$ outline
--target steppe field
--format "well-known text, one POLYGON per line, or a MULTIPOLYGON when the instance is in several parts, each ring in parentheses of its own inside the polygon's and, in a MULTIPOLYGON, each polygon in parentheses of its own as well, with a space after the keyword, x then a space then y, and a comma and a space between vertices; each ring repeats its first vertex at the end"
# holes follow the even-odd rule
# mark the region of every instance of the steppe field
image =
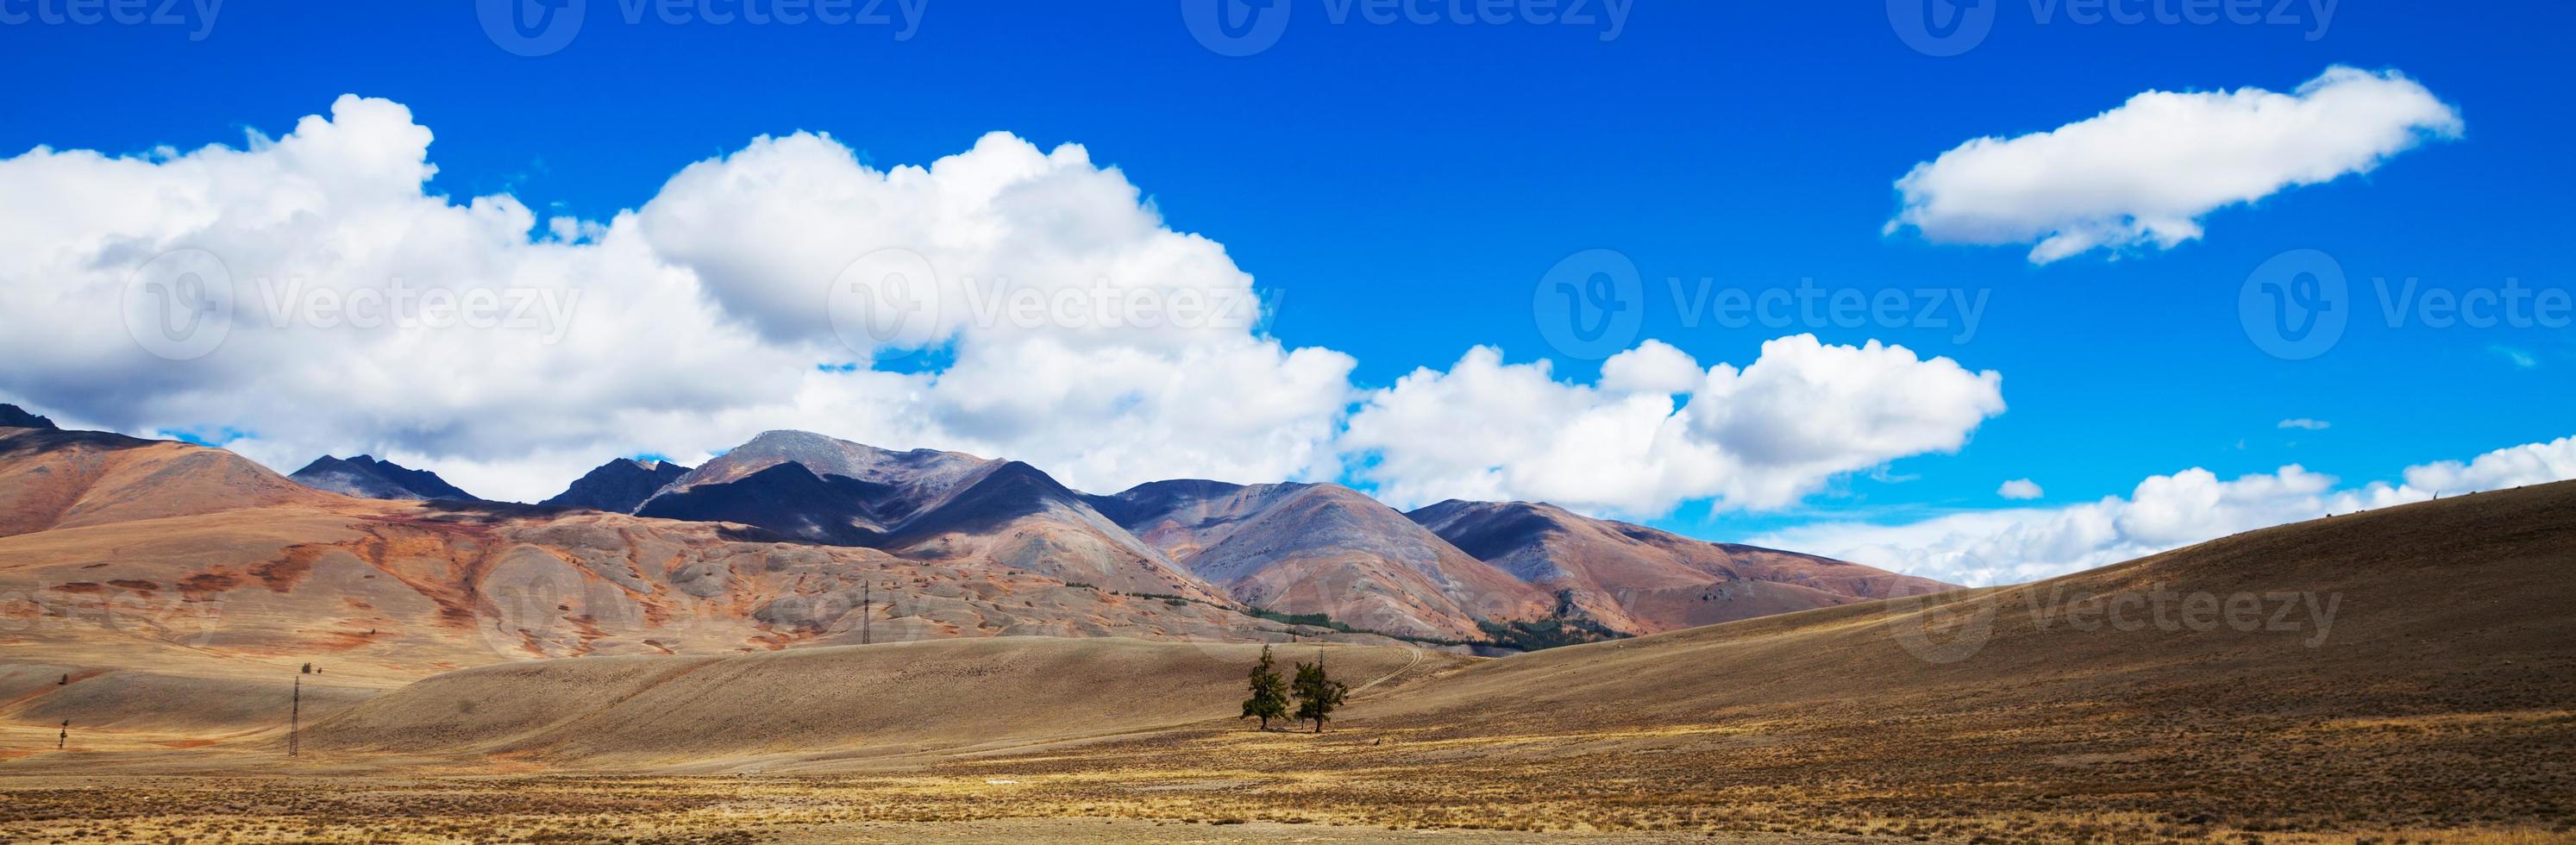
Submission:
POLYGON ((12 841, 1379 841, 1923 841, 2554 842, 2576 835, 2576 618, 2567 614, 2576 484, 2464 497, 2253 532, 2134 562, 2034 584, 1839 607, 1488 660, 1396 646, 1297 643, 1274 646, 1283 661, 1321 659, 1354 687, 1350 706, 1323 731, 1231 719, 1257 644, 1009 636, 801 648, 734 656, 602 656, 492 664, 414 679, 308 676, 295 757, 271 705, 294 669, 158 656, 141 668, 67 672, 21 664, 5 675, 8 760, 0 765, 0 835, 12 841), (2247 612, 2195 613, 2192 596, 2247 612), (55 750, 59 719, 76 718, 65 749, 55 750))

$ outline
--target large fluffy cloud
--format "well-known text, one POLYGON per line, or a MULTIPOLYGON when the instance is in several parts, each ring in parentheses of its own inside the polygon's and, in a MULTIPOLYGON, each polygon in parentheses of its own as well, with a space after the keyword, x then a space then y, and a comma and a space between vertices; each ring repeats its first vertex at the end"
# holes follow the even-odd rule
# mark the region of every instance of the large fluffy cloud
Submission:
POLYGON ((1349 357, 1324 349, 1288 349, 1259 334, 1251 280, 1210 240, 1169 230, 1124 176, 1070 145, 1047 151, 998 133, 930 166, 872 170, 828 136, 760 138, 738 153, 689 166, 642 208, 607 221, 543 220, 507 194, 459 201, 426 193, 431 135, 400 104, 350 96, 279 138, 123 157, 39 148, 0 165, 0 390, 92 423, 136 432, 209 424, 237 430, 232 448, 286 470, 323 452, 370 452, 433 465, 470 491, 493 497, 540 498, 601 459, 631 452, 695 459, 768 428, 801 427, 893 446, 935 446, 1028 458, 1087 486, 1110 488, 1172 474, 1262 480, 1335 473, 1329 442, 1349 398, 1349 357), (164 298, 230 303, 220 346, 166 361, 145 344, 164 298), (480 295, 503 303, 485 322, 425 322, 424 294, 453 305, 480 295), (929 372, 873 368, 877 358, 921 346, 946 359, 929 372), (859 258, 891 254, 909 282, 887 290, 859 258), (1136 303, 1183 317, 1134 321, 1136 303), (353 326, 362 302, 380 319, 353 326), (518 301, 554 306, 509 314, 518 301))
POLYGON ((2410 467, 2402 474, 2406 488, 2437 493, 2499 489, 2576 478, 2576 436, 2543 443, 2526 444, 2488 452, 2467 462, 2443 461, 2410 467))
POLYGON ((2576 437, 2497 450, 2467 462, 2447 461, 2405 468, 2402 483, 2377 482, 2341 489, 2334 478, 2293 465, 2227 480, 2199 468, 2147 478, 2128 495, 2062 508, 2029 508, 1963 513, 1902 525, 1827 523, 1804 526, 1752 539, 1755 544, 1798 549, 1971 586, 2022 582, 2097 567, 2252 529, 2451 495, 2576 478, 2576 437))
POLYGON ((1721 505, 1770 509, 1793 502, 1835 477, 1909 455, 1956 450, 1983 420, 2003 411, 1999 373, 1970 371, 1946 358, 1923 359, 1901 346, 1827 346, 1808 334, 1767 341, 1754 363, 1706 368, 1671 346, 1652 341, 1606 360, 1598 384, 1558 382, 1547 361, 1507 365, 1498 350, 1479 346, 1445 372, 1422 368, 1370 396, 1350 419, 1342 444, 1383 499, 1404 507, 1450 498, 1545 500, 1580 510, 1643 517, 1661 515, 1681 502, 1714 497, 1721 505))
POLYGON ((1895 183, 1903 204, 1888 230, 1913 228, 1931 241, 1990 245, 2031 243, 2030 261, 2044 264, 2096 248, 2169 247, 2201 236, 2200 218, 2221 207, 2255 201, 2285 189, 2370 171, 2386 160, 2429 139, 2457 138, 2464 126, 2458 113, 2420 84, 2393 70, 2375 73, 2337 65, 2287 94, 2252 88, 2214 92, 2147 91, 2094 118, 2014 138, 1979 137, 1918 165, 1895 183))
POLYGON ((1557 383, 1544 363, 1509 365, 1479 348, 1446 373, 1423 371, 1371 396, 1352 388, 1353 359, 1326 348, 1289 348, 1261 333, 1255 283, 1214 240, 1171 230, 1135 185, 1073 144, 1045 150, 1003 133, 926 166, 872 167, 828 135, 768 137, 680 170, 645 204, 602 221, 543 217, 509 194, 459 199, 430 193, 432 133, 398 103, 347 96, 278 138, 127 156, 42 148, 0 162, 0 400, 25 401, 74 425, 203 436, 284 471, 322 454, 367 452, 435 470, 477 495, 532 501, 610 456, 651 453, 691 462, 771 428, 801 428, 890 447, 934 447, 1031 460, 1076 486, 1103 491, 1170 476, 1252 481, 1343 477, 1346 457, 1397 502, 1459 496, 1550 499, 1590 509, 1647 516, 1699 497, 1752 508, 1787 505, 1836 476, 1919 452, 1952 450, 2001 405, 1998 376, 1881 345, 1828 346, 1803 336, 1772 341, 1752 365, 1707 367, 1654 341, 1609 361, 1597 386, 1557 383))

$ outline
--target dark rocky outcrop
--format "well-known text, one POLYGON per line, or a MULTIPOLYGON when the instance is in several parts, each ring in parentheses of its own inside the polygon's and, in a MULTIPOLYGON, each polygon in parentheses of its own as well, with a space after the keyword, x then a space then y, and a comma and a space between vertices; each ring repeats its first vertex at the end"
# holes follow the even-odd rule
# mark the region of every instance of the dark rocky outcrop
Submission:
POLYGON ((288 477, 312 488, 363 498, 431 500, 478 501, 476 497, 448 483, 431 471, 411 469, 366 455, 347 459, 327 456, 316 460, 288 477))
POLYGON ((564 492, 544 500, 540 504, 553 506, 576 507, 615 513, 631 513, 661 489, 685 475, 692 468, 665 461, 645 461, 628 458, 619 458, 602 464, 571 484, 564 492))
POLYGON ((30 413, 15 405, 9 404, 0 404, 0 427, 7 427, 41 429, 57 429, 56 425, 48 418, 30 413))

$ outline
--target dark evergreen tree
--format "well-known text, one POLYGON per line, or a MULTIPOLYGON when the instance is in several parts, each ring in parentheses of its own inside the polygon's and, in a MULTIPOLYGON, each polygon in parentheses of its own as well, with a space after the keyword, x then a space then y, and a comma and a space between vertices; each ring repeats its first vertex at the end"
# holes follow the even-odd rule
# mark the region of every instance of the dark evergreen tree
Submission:
POLYGON ((1347 685, 1329 678, 1320 655, 1318 661, 1312 664, 1298 663, 1292 690, 1299 702, 1294 716, 1301 721, 1312 720, 1315 724, 1315 733, 1321 733, 1331 712, 1342 704, 1347 694, 1347 685))
POLYGON ((1258 663, 1251 671, 1249 681, 1250 697, 1244 702, 1241 717, 1258 717, 1261 721, 1261 729, 1266 730, 1269 721, 1276 718, 1286 718, 1288 699, 1287 683, 1276 670, 1270 648, 1265 644, 1258 663))

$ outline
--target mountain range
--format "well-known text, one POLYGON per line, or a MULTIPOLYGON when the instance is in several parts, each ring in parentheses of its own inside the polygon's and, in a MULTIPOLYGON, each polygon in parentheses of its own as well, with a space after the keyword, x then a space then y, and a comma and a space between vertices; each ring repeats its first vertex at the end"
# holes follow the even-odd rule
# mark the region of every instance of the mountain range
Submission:
POLYGON ((1583 517, 1550 504, 1518 502, 1501 503, 1449 500, 1405 514, 1455 547, 1526 582, 1543 586, 1578 613, 1620 632, 1659 632, 1871 599, 1898 598, 1946 591, 1950 585, 1823 557, 1738 544, 1706 542, 1634 524, 1583 517))
MULTIPOLYGON (((434 529, 416 552, 449 571, 439 579, 405 578, 447 616, 473 617, 540 640, 524 650, 548 654, 681 639, 647 635, 681 607, 670 594, 733 596, 722 615, 738 620, 745 638, 836 638, 869 621, 853 611, 879 583, 847 573, 911 563, 970 580, 1035 578, 1106 597, 1141 599, 1200 617, 1165 629, 1288 630, 1459 645, 1533 647, 1655 632, 1863 601, 1944 592, 1953 586, 1813 555, 1704 541, 1535 503, 1443 502, 1405 514, 1353 488, 1331 483, 1237 484, 1205 480, 1157 481, 1105 496, 1075 491, 1027 463, 933 450, 891 451, 802 431, 768 431, 696 468, 621 458, 604 463, 536 507, 482 501, 429 472, 370 457, 321 458, 285 479, 220 450, 98 433, 21 430, 0 468, 58 459, 60 449, 129 451, 192 464, 120 499, 198 501, 197 508, 294 505, 393 523, 346 527, 387 544, 427 526, 481 525, 486 541, 434 529), (552 579, 549 590, 597 599, 556 601, 563 609, 514 619, 482 592, 495 576, 552 579), (707 560, 742 557, 729 542, 785 543, 808 551, 761 553, 811 563, 768 565, 718 580, 767 599, 756 607, 711 580, 707 560), (173 497, 166 488, 181 478, 225 478, 216 493, 173 497), (321 494, 385 503, 416 502, 406 508, 366 507, 321 494), (535 546, 550 563, 508 551, 507 543, 535 546), (685 562, 667 557, 674 546, 701 552, 685 562)), ((53 505, 12 509, 11 533, 50 530, 101 511, 53 505)), ((283 554, 329 546, 369 558, 339 531, 278 546, 283 554)), ((891 601, 934 584, 884 583, 891 601)))
MULTIPOLYGON (((1858 812, 1957 822, 1964 805, 1993 840, 2159 840, 2242 828, 2377 835, 2496 819, 2513 843, 2562 835, 2572 663, 2566 589, 2576 482, 2465 495, 2251 532, 2031 584, 1911 596, 1928 582, 1790 551, 1715 544, 1528 502, 1443 502, 1404 514, 1337 484, 1154 482, 1111 495, 1078 495, 1027 464, 773 432, 665 483, 635 510, 705 508, 723 521, 469 500, 379 500, 306 487, 226 450, 84 430, 0 424, 0 729, 24 740, 0 753, 0 770, 52 776, 257 774, 299 796, 328 778, 464 775, 577 775, 577 801, 598 801, 598 775, 918 773, 943 814, 1006 801, 1066 817, 1168 791, 1164 812, 1310 818, 1320 811, 1403 827, 1425 806, 1474 806, 1452 824, 1488 824, 1523 806, 1583 806, 1635 831, 1729 805, 1746 833, 1771 829, 1790 805, 1846 838, 1858 812), (1350 700, 1323 737, 1288 738, 1236 720, 1246 667, 1272 649, 1350 680, 1350 700), (1710 800, 1750 790, 1796 797, 1789 805, 1710 800), (1302 783, 1334 780, 1333 795, 1230 783, 1302 783), (1131 578, 1132 591, 1077 579, 1104 571, 1131 578), (1656 804, 1639 804, 1633 783, 1663 783, 1656 804)), ((1879 824, 1885 841, 1966 832, 1879 824)), ((599 493, 663 468, 606 468, 599 493)))
MULTIPOLYGON (((1899 812, 1957 819, 1963 806, 1995 813, 1993 841, 2085 841, 2080 825, 2134 824, 2118 841, 2253 840, 2201 834, 2273 813, 2304 817, 2296 841, 2366 841, 2391 824, 2472 824, 2449 808, 2475 800, 2482 814, 2539 819, 2533 832, 2564 828, 2571 732, 2565 705, 2576 691, 2576 617, 2566 613, 2576 552, 2576 482, 2455 497, 2270 528, 2045 581, 1787 614, 1489 660, 1370 647, 1281 647, 1290 660, 1328 652, 1335 672, 1372 680, 1319 743, 1286 754, 1234 717, 1254 648, 1105 640, 956 640, 762 654, 514 664, 445 674, 351 708, 314 732, 333 750, 524 766, 532 759, 641 772, 820 772, 947 749, 969 780, 1032 770, 1113 784, 1080 800, 1126 800, 1151 773, 1202 801, 1209 769, 1243 778, 1330 779, 1332 791, 1229 789, 1224 792, 1311 814, 1320 802, 1402 805, 1438 789, 1448 802, 1485 801, 1478 824, 1523 805, 1591 800, 1623 813, 1645 794, 1663 814, 1732 806, 1762 827, 1782 818, 1774 800, 1874 818, 1899 812), (2080 820, 2030 835, 2029 820, 2072 807, 2080 820), (1756 789, 1767 797, 1741 804, 1709 797, 1756 789)), ((2415 841, 2566 841, 2565 830, 2527 836, 2424 836, 2415 841)), ((1829 841, 1971 841, 1902 832, 1829 841)))
POLYGON ((1574 620, 1606 633, 1639 634, 1864 600, 1940 592, 1951 585, 1810 555, 1694 540, 1640 526, 1586 517, 1547 504, 1447 502, 1404 514, 1357 490, 1331 483, 1236 484, 1204 480, 1161 480, 1104 496, 1073 491, 1030 464, 935 450, 890 451, 801 431, 771 431, 667 482, 627 512, 651 518, 741 523, 819 544, 873 548, 916 560, 978 559, 1115 591, 1214 601, 1407 637, 1468 641, 1488 639, 1490 625, 1574 620))
POLYGON ((1289 613, 1319 614, 1359 627, 1462 639, 1480 638, 1479 623, 1545 620, 1554 616, 1547 592, 1473 557, 1372 498, 1335 484, 1277 484, 1245 486, 1205 481, 1152 482, 1113 496, 1087 499, 1156 550, 1245 603, 1289 613))
MULTIPOLYGON (((90 431, 0 425, 0 725, 23 739, 0 770, 72 778, 229 774, 288 784, 275 800, 214 791, 207 806, 282 807, 337 779, 380 776, 411 790, 445 776, 501 776, 522 792, 556 782, 581 807, 668 807, 670 777, 650 793, 603 794, 602 776, 864 774, 850 815, 879 824, 887 772, 918 780, 910 811, 977 816, 999 799, 1036 815, 1079 816, 1110 806, 1188 817, 1298 819, 1289 836, 1331 830, 1318 815, 1390 826, 1496 826, 1527 807, 1574 808, 1611 829, 1695 837, 1772 832, 1786 821, 1868 840, 2292 839, 2554 841, 2565 834, 2572 653, 2566 570, 2576 555, 2576 482, 2476 493, 2269 528, 2044 581, 1871 602, 1923 586, 1900 575, 1784 551, 1708 543, 1532 503, 1445 502, 1402 514, 1338 485, 1164 481, 1105 496, 1070 493, 1027 464, 937 452, 889 452, 804 433, 776 432, 667 483, 637 509, 719 504, 783 527, 478 501, 357 498, 309 488, 222 449, 90 431), (1491 659, 1497 649, 1359 632, 1252 608, 1314 594, 1372 625, 1440 625, 1457 613, 1498 644, 1525 624, 1627 631, 1822 602, 1828 606, 1491 659), (1236 720, 1246 667, 1272 649, 1352 683, 1328 734, 1293 738, 1236 720), (1157 560, 1215 596, 1140 595, 1046 574, 1010 555, 1054 543, 1100 554, 1050 567, 1157 560), (807 528, 871 546, 813 542, 785 529, 807 528), (765 498, 782 477, 812 496, 765 498)), ((723 778, 724 786, 768 809, 780 780, 723 778)), ((22 790, 34 818, 59 815, 48 797, 96 790, 22 790)))
POLYGON ((771 431, 679 477, 632 509, 638 517, 742 523, 815 543, 872 548, 919 560, 979 559, 1124 593, 1181 596, 1404 637, 1469 642, 1491 639, 1499 627, 1567 624, 1602 635, 1639 634, 1857 601, 1940 592, 1952 585, 1815 556, 1694 540, 1636 525, 1590 518, 1545 504, 1445 502, 1406 515, 1355 489, 1331 483, 1236 484, 1204 480, 1153 481, 1109 496, 1075 492, 1029 464, 933 450, 891 451, 800 431, 771 431))
POLYGON ((982 560, 904 558, 873 549, 813 544, 747 525, 653 519, 590 510, 477 501, 363 498, 313 489, 222 449, 99 432, 0 426, 0 622, 16 625, 0 643, 0 660, 75 661, 193 677, 223 677, 245 662, 327 660, 345 679, 390 682, 462 667, 536 658, 590 655, 717 654, 817 645, 1004 636, 1119 637, 1180 642, 1285 642, 1297 639, 1396 644, 1387 637, 1256 618, 1227 603, 1124 595, 982 560))

